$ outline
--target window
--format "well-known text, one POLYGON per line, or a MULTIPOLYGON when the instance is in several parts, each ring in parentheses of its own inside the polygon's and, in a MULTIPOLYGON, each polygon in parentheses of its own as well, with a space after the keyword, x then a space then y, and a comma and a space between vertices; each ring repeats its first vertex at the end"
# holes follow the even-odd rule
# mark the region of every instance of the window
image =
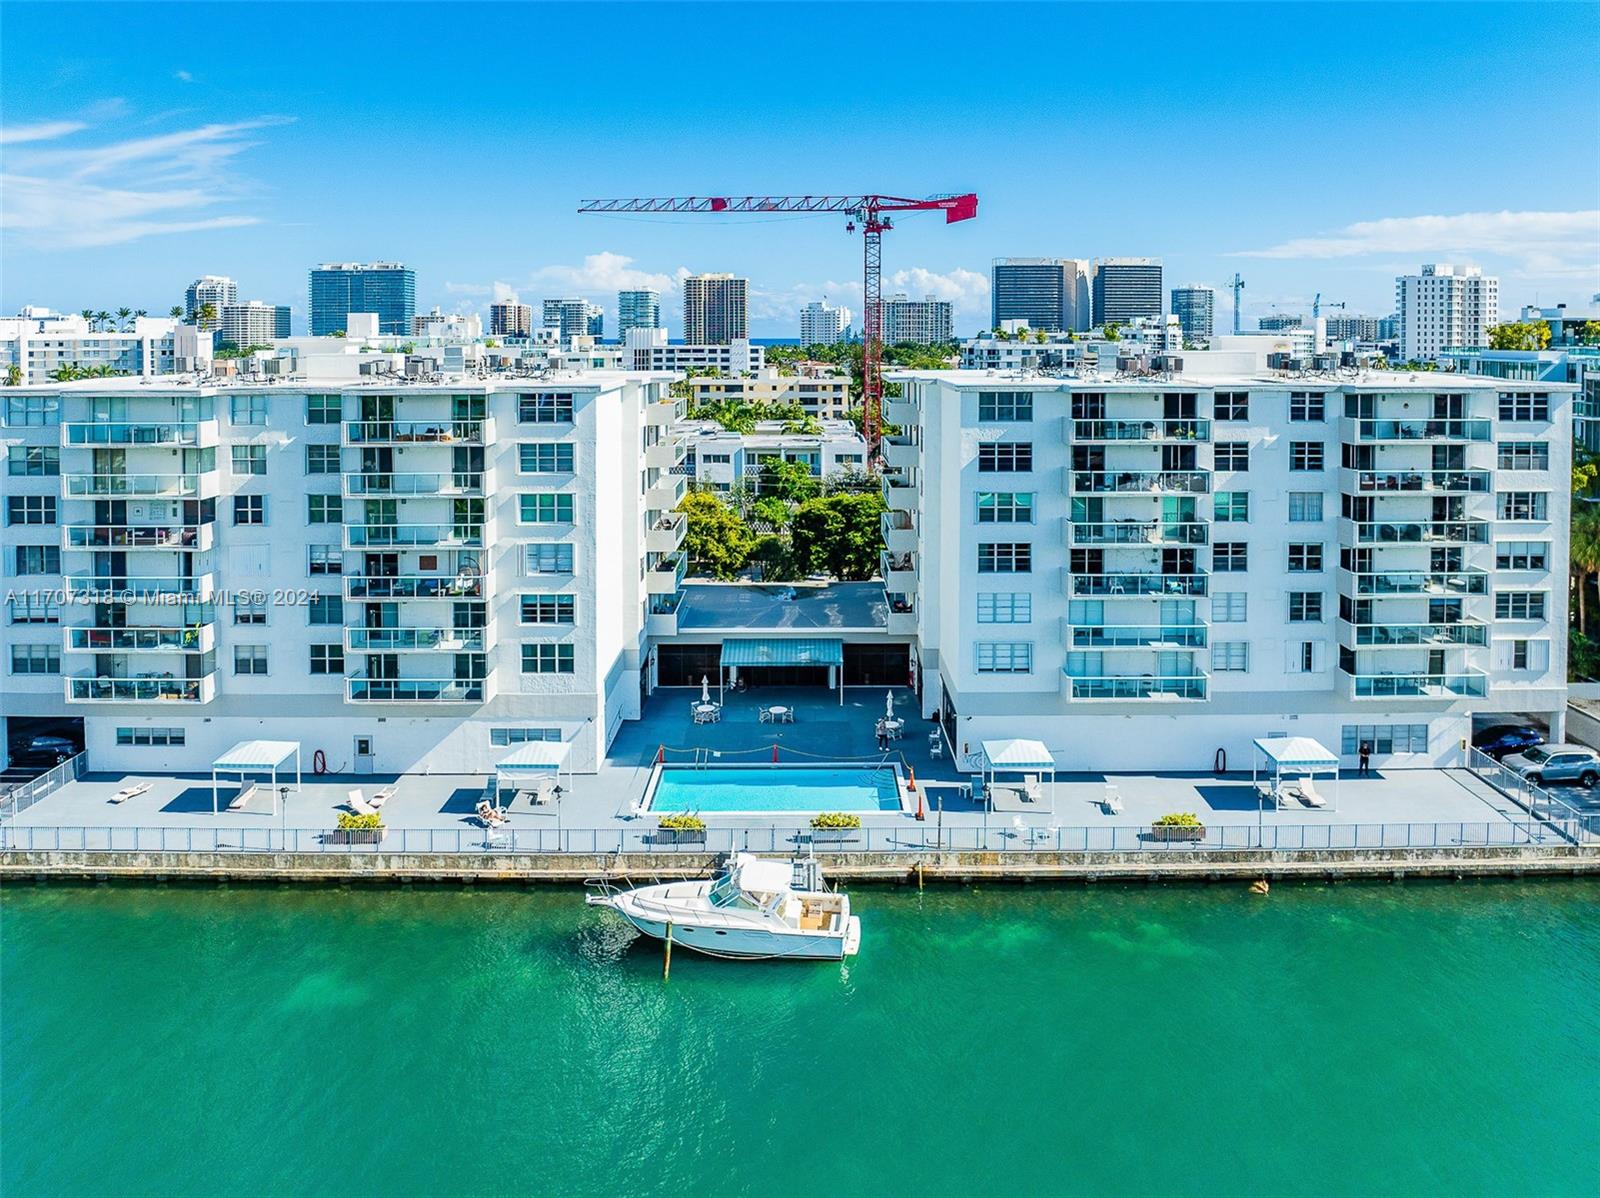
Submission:
POLYGON ((997 673, 1018 674, 1032 672, 1032 642, 977 642, 975 646, 975 672, 982 674, 993 674, 997 673))
POLYGON ((574 417, 574 399, 571 393, 541 393, 519 395, 518 400, 518 423, 571 423, 574 417))
POLYGON ((185 743, 185 730, 181 728, 145 727, 121 727, 116 729, 116 743, 120 746, 155 747, 182 747, 185 743))
POLYGON ((342 598, 337 595, 317 595, 312 597, 308 606, 308 623, 313 626, 341 625, 344 621, 342 607, 342 598))
POLYGON ((575 596, 563 594, 522 594, 520 598, 520 618, 522 624, 571 624, 575 622, 575 596))
POLYGON ((1388 755, 1394 753, 1426 753, 1428 749, 1428 726, 1424 725, 1380 725, 1342 726, 1341 753, 1346 756, 1356 756, 1364 742, 1374 755, 1388 755))
POLYGON ((1034 493, 977 492, 977 523, 1032 523, 1034 518, 1034 493))
POLYGON ((1322 393, 1302 392, 1292 392, 1290 397, 1289 420, 1295 422, 1323 421, 1326 417, 1325 398, 1322 393))
POLYGON ((526 493, 519 495, 519 521, 525 524, 572 523, 574 518, 574 496, 567 493, 544 492, 540 493, 526 493))
POLYGON ((1498 414, 1500 420, 1515 422, 1543 422, 1549 420, 1549 403, 1548 396, 1542 393, 1516 392, 1518 393, 1500 393, 1498 400, 1498 414))
POLYGON ((498 747, 537 742, 558 743, 563 739, 559 728, 504 727, 490 729, 491 745, 498 747))
POLYGON ((574 646, 570 643, 546 641, 522 644, 521 648, 522 662, 522 672, 528 674, 573 674, 575 670, 574 646))
POLYGON ((978 393, 978 418, 980 422, 1031 422, 1033 418, 1033 394, 1026 392, 985 392, 978 393))
POLYGON ((1549 468, 1549 444, 1545 442, 1501 442, 1498 446, 1498 468, 1510 470, 1543 470, 1549 468))
POLYGON ((546 574, 573 574, 573 546, 569 543, 545 542, 524 545, 524 573, 529 575, 546 574))
POLYGON ((311 494, 307 496, 307 519, 310 524, 342 523, 343 518, 342 507, 342 497, 338 495, 311 494))
POLYGON ((1287 546, 1287 570, 1291 573, 1320 572, 1323 568, 1323 545, 1319 543, 1295 543, 1287 546))
POLYGON ((52 495, 39 495, 35 496, 7 496, 7 522, 12 525, 51 525, 57 523, 57 497, 52 495))
POLYGON ((266 521, 266 498, 262 496, 252 496, 236 495, 233 499, 234 522, 236 526, 245 525, 264 525, 266 521))
POLYGON ((13 595, 10 602, 10 622, 15 625, 38 624, 59 624, 61 616, 60 602, 44 594, 23 592, 13 595))
POLYGON ((1514 591, 1495 591, 1495 615, 1497 619, 1513 619, 1542 620, 1546 618, 1546 595, 1542 592, 1514 591))
POLYGON ((230 417, 233 424, 240 425, 258 425, 263 426, 267 424, 267 397, 263 395, 236 395, 230 397, 230 417))
POLYGON ((1322 442, 1290 442, 1290 471, 1320 471, 1324 469, 1325 447, 1322 442))
POLYGON ((1027 472, 1033 470, 1033 447, 1031 442, 984 442, 979 444, 978 467, 980 473, 1027 472))
POLYGON ((12 476, 24 476, 39 477, 60 475, 59 456, 60 450, 58 446, 9 446, 7 456, 8 474, 12 476))
POLYGON ((250 676, 267 674, 268 651, 265 645, 235 645, 234 650, 234 674, 250 676))
POLYGON ((1323 666, 1323 657, 1319 643, 1314 641, 1287 642, 1286 649, 1286 672, 1292 674, 1322 672, 1323 666))
POLYGON ((1220 592, 1212 596, 1212 623, 1241 623, 1247 621, 1248 597, 1246 592, 1220 592))
POLYGON ((1215 469, 1219 471, 1229 470, 1244 471, 1249 469, 1249 446, 1247 442, 1218 442, 1214 448, 1215 469))
POLYGON ((1217 672, 1244 672, 1248 670, 1249 643, 1244 641, 1215 642, 1212 651, 1212 671, 1217 672))
POLYGON ((1031 592, 980 592, 977 596, 977 622, 981 624, 1031 624, 1031 592))
POLYGON ((237 475, 264 475, 266 471, 265 453, 267 448, 263 445, 236 445, 231 447, 231 460, 232 472, 237 475))
POLYGON ((11 648, 11 670, 12 674, 37 675, 56 675, 60 673, 60 647, 55 644, 13 644, 11 648))
POLYGON ((1503 520, 1547 520, 1548 494, 1543 492, 1500 492, 1497 496, 1498 519, 1503 520))
POLYGON ((1529 654, 1529 641, 1525 639, 1517 639, 1510 642, 1510 668, 1514 670, 1526 670, 1530 669, 1529 654))
POLYGON ((1248 392, 1218 392, 1215 397, 1215 420, 1220 421, 1244 421, 1248 419, 1248 392))
POLYGON ((1498 542, 1496 548, 1496 568, 1504 570, 1545 570, 1548 566, 1549 542, 1498 542))
POLYGON ((233 606, 234 616, 233 621, 234 625, 265 625, 267 621, 267 602, 265 596, 253 597, 241 597, 234 598, 233 606))
POLYGON ((308 562, 307 571, 309 575, 342 575, 342 553, 338 545, 310 545, 308 549, 308 562))
POLYGON ((1319 592, 1289 592, 1289 622, 1296 623, 1321 622, 1323 618, 1323 594, 1319 592))
POLYGON ((6 397, 6 424, 10 427, 42 427, 59 423, 59 397, 52 395, 6 397))
POLYGON ((58 546, 18 545, 15 550, 15 574, 19 576, 60 574, 60 550, 58 546))
POLYGON ((340 448, 335 445, 307 445, 305 473, 309 475, 338 474, 341 470, 341 459, 340 448))
POLYGON ((1288 498, 1288 520, 1293 523, 1304 522, 1320 522, 1323 518, 1323 495, 1319 492, 1290 492, 1288 498))
POLYGON ((1219 573, 1228 572, 1245 572, 1248 568, 1248 555, 1247 544, 1243 542, 1219 542, 1214 546, 1213 561, 1213 572, 1219 573))
POLYGON ((980 543, 978 547, 978 573, 1031 573, 1031 543, 980 543))
POLYGON ((1241 491, 1219 491, 1214 496, 1214 521, 1219 522, 1247 522, 1249 518, 1249 493, 1241 491))
POLYGON ((526 443, 519 445, 519 469, 524 473, 573 473, 575 468, 575 453, 573 444, 562 442, 526 443))
POLYGON ((327 644, 313 644, 309 646, 309 672, 313 675, 342 675, 345 670, 343 646, 337 642, 327 644))
POLYGON ((306 396, 306 424, 311 425, 335 425, 340 423, 342 416, 342 397, 335 394, 314 394, 306 396))

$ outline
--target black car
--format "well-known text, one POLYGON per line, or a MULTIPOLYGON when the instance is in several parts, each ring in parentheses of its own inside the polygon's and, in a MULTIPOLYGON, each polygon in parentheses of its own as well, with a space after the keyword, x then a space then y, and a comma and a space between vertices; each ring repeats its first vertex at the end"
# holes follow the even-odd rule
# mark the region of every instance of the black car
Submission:
POLYGON ((1546 739, 1543 733, 1529 726, 1497 726, 1482 730, 1473 737, 1473 746, 1497 761, 1530 747, 1544 744, 1546 739))
POLYGON ((81 752, 81 746, 67 738, 49 735, 37 735, 11 745, 11 764, 18 766, 53 766, 65 761, 81 752))

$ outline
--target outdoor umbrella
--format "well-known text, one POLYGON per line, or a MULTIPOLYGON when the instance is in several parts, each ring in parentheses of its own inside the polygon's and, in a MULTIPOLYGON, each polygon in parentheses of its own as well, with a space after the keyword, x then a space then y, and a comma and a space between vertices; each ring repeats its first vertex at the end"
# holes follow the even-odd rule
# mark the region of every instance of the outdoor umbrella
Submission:
POLYGON ((708 676, 703 675, 702 680, 702 692, 701 701, 704 703, 710 703, 709 684, 708 676))
POLYGON ((894 719, 894 707, 892 691, 886 691, 886 718, 894 719))

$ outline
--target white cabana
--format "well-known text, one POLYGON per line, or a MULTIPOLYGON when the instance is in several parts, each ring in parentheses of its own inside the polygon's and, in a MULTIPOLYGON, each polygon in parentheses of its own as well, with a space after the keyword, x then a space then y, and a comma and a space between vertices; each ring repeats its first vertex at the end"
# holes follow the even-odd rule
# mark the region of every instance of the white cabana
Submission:
POLYGON ((242 791, 247 777, 253 775, 267 775, 273 798, 273 815, 278 814, 278 772, 285 767, 292 756, 294 762, 295 790, 302 789, 301 761, 301 744, 297 741, 252 740, 238 743, 212 762, 214 815, 219 812, 219 775, 238 775, 242 791))
POLYGON ((986 809, 988 805, 988 792, 993 781, 999 774, 1020 774, 1024 776, 1025 797, 1032 799, 1037 797, 1025 788, 1046 777, 1051 787, 1052 806, 1056 767, 1052 754, 1042 742, 1029 739, 1005 739, 981 741, 986 809))
POLYGON ((572 773, 568 764, 570 744, 557 741, 531 741, 520 745, 498 761, 495 766, 497 791, 501 793, 514 793, 528 787, 533 780, 553 775, 559 788, 561 773, 565 768, 570 786, 572 773))
POLYGON ((1331 775, 1333 782, 1333 810, 1338 810, 1339 776, 1339 758, 1313 738, 1305 737, 1280 736, 1258 738, 1254 740, 1255 754, 1251 776, 1258 794, 1258 806, 1263 804, 1269 793, 1277 804, 1284 794, 1283 785, 1285 777, 1306 780, 1299 785, 1300 796, 1315 807, 1326 805, 1312 780, 1317 775, 1331 775), (1264 771, 1271 780, 1270 789, 1261 784, 1261 775, 1264 771))

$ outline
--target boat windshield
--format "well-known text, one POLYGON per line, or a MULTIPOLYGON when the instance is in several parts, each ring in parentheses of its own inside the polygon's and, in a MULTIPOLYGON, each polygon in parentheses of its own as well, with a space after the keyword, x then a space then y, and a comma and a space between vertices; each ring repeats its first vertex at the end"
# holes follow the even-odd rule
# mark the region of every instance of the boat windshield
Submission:
POLYGON ((734 875, 732 871, 724 874, 715 881, 707 897, 712 906, 721 908, 739 906, 744 898, 743 893, 738 887, 734 875))

